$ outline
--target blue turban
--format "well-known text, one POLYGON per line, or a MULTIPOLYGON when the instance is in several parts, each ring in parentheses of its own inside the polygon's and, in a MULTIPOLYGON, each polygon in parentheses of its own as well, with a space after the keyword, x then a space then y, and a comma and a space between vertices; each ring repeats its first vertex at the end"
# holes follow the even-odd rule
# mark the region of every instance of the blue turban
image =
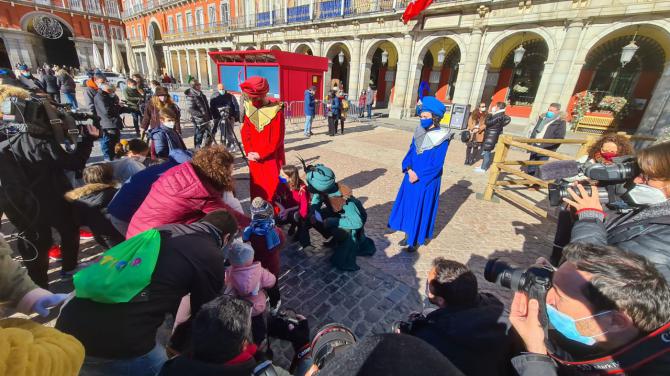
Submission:
POLYGON ((425 96, 422 100, 421 108, 421 112, 429 112, 436 116, 441 118, 444 116, 446 109, 445 105, 433 96, 425 96))
POLYGON ((317 164, 313 170, 307 172, 307 183, 315 190, 319 192, 323 192, 330 193, 330 191, 336 190, 335 175, 333 171, 329 168, 321 164, 317 164))

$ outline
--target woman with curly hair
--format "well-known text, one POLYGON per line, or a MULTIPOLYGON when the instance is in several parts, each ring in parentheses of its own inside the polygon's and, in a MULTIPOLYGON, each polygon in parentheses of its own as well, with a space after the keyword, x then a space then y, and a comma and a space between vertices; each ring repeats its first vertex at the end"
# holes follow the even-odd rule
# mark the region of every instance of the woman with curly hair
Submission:
POLYGON ((153 184, 150 192, 130 221, 126 235, 126 239, 149 229, 166 224, 177 223, 189 224, 198 220, 208 213, 215 210, 224 209, 236 217, 239 227, 243 228, 249 225, 250 219, 245 215, 233 209, 222 200, 224 192, 234 191, 234 184, 232 176, 234 157, 223 145, 215 145, 197 151, 192 160, 174 167, 166 172, 153 184))
POLYGON ((600 139, 599 139, 589 148, 588 155, 589 160, 596 163, 611 164, 613 158, 622 156, 631 155, 634 153, 633 147, 628 138, 624 135, 613 133, 604 134, 600 139))

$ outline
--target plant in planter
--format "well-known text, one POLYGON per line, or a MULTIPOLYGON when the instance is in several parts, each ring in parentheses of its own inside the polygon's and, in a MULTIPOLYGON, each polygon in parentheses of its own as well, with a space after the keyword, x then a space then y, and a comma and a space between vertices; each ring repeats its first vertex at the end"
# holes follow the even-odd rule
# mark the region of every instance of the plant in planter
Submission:
POLYGON ((604 96, 598 105, 598 109, 611 112, 615 117, 621 117, 625 114, 623 111, 626 106, 628 102, 626 98, 622 97, 608 96, 604 96))
POLYGON ((578 124, 580 120, 584 117, 586 113, 590 111, 591 106, 594 102, 594 98, 593 94, 589 91, 584 91, 577 94, 577 98, 574 109, 573 124, 578 124))

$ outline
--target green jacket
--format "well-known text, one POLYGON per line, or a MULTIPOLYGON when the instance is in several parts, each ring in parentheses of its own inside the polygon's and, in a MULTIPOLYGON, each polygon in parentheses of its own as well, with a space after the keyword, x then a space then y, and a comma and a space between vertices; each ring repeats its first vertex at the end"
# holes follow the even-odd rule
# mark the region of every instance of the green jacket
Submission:
POLYGON ((139 92, 137 88, 126 87, 124 90, 124 94, 127 105, 128 108, 134 110, 139 111, 139 107, 140 103, 145 97, 139 92))
POLYGON ((8 244, 3 237, 0 237, 0 303, 4 304, 8 303, 10 307, 15 308, 19 311, 25 313, 30 313, 32 307, 37 298, 51 293, 38 287, 29 277, 26 270, 17 262, 12 259, 12 251, 8 244))

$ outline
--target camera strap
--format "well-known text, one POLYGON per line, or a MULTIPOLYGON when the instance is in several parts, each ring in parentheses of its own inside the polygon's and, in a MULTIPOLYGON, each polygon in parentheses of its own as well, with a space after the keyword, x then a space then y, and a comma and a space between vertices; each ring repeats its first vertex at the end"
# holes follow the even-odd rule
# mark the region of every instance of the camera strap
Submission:
POLYGON ((670 353, 670 321, 660 328, 641 338, 610 355, 596 359, 584 361, 569 361, 558 358, 555 354, 550 354, 550 356, 564 367, 570 368, 583 373, 598 375, 607 375, 627 373, 636 369, 667 353, 670 353))

